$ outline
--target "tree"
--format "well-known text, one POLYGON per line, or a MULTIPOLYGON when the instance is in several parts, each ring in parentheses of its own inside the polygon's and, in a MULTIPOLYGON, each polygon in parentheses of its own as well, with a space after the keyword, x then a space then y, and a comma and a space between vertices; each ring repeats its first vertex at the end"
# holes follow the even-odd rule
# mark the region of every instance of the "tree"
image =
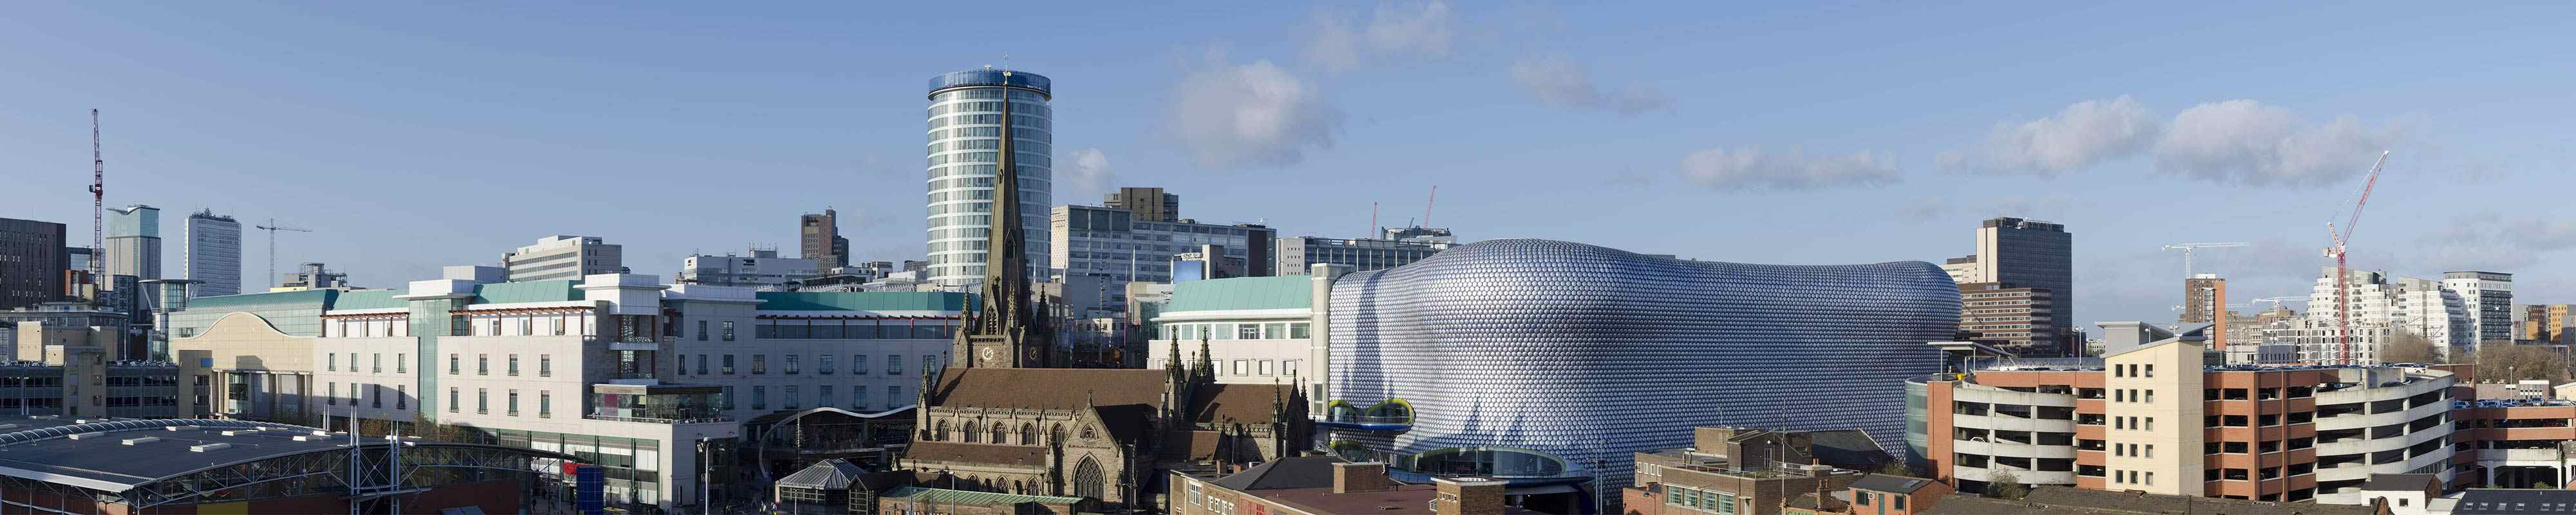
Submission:
POLYGON ((2016 476, 2007 471, 1999 470, 1991 470, 1984 491, 1985 496, 1994 498, 2018 500, 2024 497, 2028 492, 2028 487, 2021 483, 2016 476))
POLYGON ((2455 362, 2459 360, 2444 360, 2441 353, 2429 339, 2409 331, 2399 330, 2381 342, 2376 352, 2380 363, 2432 363, 2455 362))
POLYGON ((1902 461, 1892 461, 1883 465, 1873 473, 1884 475, 1915 476, 1912 470, 1907 464, 1902 461))
POLYGON ((2478 353, 2474 372, 2479 380, 2515 381, 2535 379, 2548 381, 2554 384, 2565 382, 2568 378, 2569 359, 2560 353, 2554 345, 2486 345, 2478 353))

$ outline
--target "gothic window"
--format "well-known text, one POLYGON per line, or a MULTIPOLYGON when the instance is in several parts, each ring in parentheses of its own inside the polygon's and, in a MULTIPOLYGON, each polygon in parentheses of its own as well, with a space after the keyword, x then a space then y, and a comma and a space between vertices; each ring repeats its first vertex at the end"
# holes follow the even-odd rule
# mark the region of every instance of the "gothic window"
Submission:
POLYGON ((1091 457, 1087 456, 1082 459, 1073 476, 1073 484, 1076 496, 1097 499, 1105 499, 1105 474, 1100 464, 1091 457))
POLYGON ((978 443, 980 435, 978 424, 972 421, 964 423, 963 432, 964 442, 969 443, 978 443))
POLYGON ((1049 434, 1047 443, 1051 445, 1060 445, 1065 444, 1064 440, 1067 434, 1064 425, 1060 423, 1055 425, 1049 434))
POLYGON ((936 423, 935 431, 931 439, 934 441, 945 441, 949 439, 949 423, 945 420, 941 420, 936 423))
POLYGON ((1081 438, 1086 439, 1086 440, 1096 438, 1096 433, 1094 427, 1086 425, 1081 428, 1081 438))
POLYGON ((1008 443, 1008 429, 1005 424, 997 422, 991 425, 990 430, 991 437, 989 442, 995 444, 1001 444, 1008 443))
POLYGON ((1019 443, 1023 445, 1038 445, 1039 443, 1036 438, 1035 427, 1033 424, 1024 423, 1020 428, 1019 443))

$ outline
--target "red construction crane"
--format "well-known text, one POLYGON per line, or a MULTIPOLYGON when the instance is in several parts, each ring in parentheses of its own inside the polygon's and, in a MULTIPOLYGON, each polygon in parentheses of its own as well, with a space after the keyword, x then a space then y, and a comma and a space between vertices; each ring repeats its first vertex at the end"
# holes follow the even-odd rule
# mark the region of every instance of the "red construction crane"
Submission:
POLYGON ((2330 244, 2324 251, 2325 256, 2334 258, 2336 266, 2337 316, 2339 344, 2338 364, 2352 365, 2352 356, 2350 325, 2352 302, 2350 295, 2346 257, 2346 244, 2366 204, 2367 199, 2390 152, 2384 151, 2368 174, 2354 208, 2339 232, 2332 220, 2328 221, 2330 244))

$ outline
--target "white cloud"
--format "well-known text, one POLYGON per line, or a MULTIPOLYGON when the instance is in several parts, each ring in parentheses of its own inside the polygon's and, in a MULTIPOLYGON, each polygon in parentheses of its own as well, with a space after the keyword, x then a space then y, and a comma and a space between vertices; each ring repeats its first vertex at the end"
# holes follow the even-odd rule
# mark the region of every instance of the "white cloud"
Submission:
POLYGON ((1317 32, 1305 49, 1305 59, 1331 71, 1347 71, 1358 68, 1377 58, 1398 56, 1436 58, 1448 56, 1454 35, 1446 2, 1434 1, 1421 4, 1416 8, 1400 9, 1393 5, 1379 5, 1365 27, 1353 27, 1348 14, 1326 13, 1317 16, 1317 32))
POLYGON ((1937 157, 1943 169, 1985 174, 2017 174, 2049 176, 2092 166, 2108 159, 2137 154, 2153 142, 2160 130, 2158 118, 2134 98, 2124 95, 2114 99, 2078 102, 2062 109, 2051 117, 2016 124, 2002 123, 1993 128, 1979 145, 1971 149, 1946 151, 1937 157))
POLYGON ((1511 78, 1544 103, 1567 107, 1612 111, 1624 114, 1636 114, 1655 110, 1666 102, 1665 96, 1646 85, 1632 82, 1613 92, 1606 92, 1596 85, 1585 66, 1560 56, 1524 58, 1511 66, 1511 78))
POLYGON ((2376 128, 2365 126, 2350 114, 2322 126, 2309 125, 2287 110, 2250 100, 2233 100, 2199 105, 2178 113, 2153 150, 2156 171, 2225 184, 2315 186, 2333 183, 2364 173, 2380 153, 2400 138, 2399 129, 2394 123, 2376 128))
POLYGON ((2438 232, 2422 237, 2415 248, 2423 250, 2418 257, 2420 268, 2452 270, 2478 269, 2510 271, 2539 263, 2544 254, 2576 247, 2576 222, 2550 217, 2528 215, 2506 216, 2492 212, 2456 215, 2438 232))
POLYGON ((1682 173, 1687 179, 1715 189, 1729 191, 1762 190, 1788 191, 1846 187, 1867 187, 1891 184, 1901 181, 1901 174, 1892 159, 1865 152, 1839 156, 1818 156, 1811 158, 1797 147, 1785 152, 1767 152, 1757 147, 1747 146, 1730 151, 1721 149, 1700 150, 1689 155, 1681 162, 1682 173))
POLYGON ((1245 166, 1282 166, 1302 161, 1305 151, 1332 147, 1343 116, 1326 102, 1315 85, 1265 60, 1239 65, 1221 62, 1189 74, 1178 85, 1167 128, 1204 165, 1222 167, 1245 166))
POLYGON ((1073 190, 1094 192, 1106 190, 1113 181, 1111 167, 1104 153, 1096 148, 1083 148, 1072 152, 1063 158, 1064 162, 1070 163, 1070 167, 1064 169, 1065 173, 1059 175, 1059 182, 1073 190))

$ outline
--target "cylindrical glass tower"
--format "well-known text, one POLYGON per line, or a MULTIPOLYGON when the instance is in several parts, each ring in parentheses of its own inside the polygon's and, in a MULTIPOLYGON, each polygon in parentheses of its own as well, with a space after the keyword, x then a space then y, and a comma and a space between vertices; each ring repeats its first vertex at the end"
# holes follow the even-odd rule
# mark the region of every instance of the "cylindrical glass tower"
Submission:
POLYGON ((1032 279, 1045 280, 1050 247, 1052 124, 1050 80, 1042 75, 1019 71, 1005 72, 987 68, 942 74, 930 80, 928 119, 928 255, 931 280, 942 285, 956 286, 979 282, 985 273, 984 252, 992 234, 991 197, 999 155, 1000 114, 1005 105, 1012 107, 1017 169, 1021 192, 1024 235, 1032 279))

